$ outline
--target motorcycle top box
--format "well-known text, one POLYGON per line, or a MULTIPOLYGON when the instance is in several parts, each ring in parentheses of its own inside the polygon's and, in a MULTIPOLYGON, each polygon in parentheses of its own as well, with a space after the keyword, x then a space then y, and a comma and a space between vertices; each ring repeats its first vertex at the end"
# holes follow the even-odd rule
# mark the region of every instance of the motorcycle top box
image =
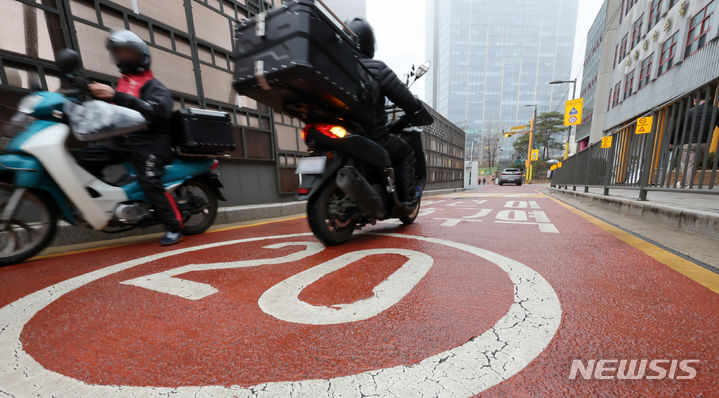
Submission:
POLYGON ((359 51, 355 42, 337 26, 310 0, 293 0, 238 24, 235 34, 235 72, 233 86, 239 94, 247 96, 306 122, 314 120, 338 120, 348 119, 361 122, 369 95, 368 79, 369 73, 359 61, 359 51))
POLYGON ((203 155, 211 156, 229 153, 235 149, 231 118, 228 113, 203 109, 186 108, 175 112, 172 119, 173 141, 180 154, 203 155))

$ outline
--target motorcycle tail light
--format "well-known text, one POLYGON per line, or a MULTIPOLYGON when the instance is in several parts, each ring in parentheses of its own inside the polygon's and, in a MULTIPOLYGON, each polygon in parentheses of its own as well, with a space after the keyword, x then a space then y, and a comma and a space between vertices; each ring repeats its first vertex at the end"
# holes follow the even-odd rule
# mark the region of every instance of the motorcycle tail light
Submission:
POLYGON ((219 164, 219 161, 216 159, 215 159, 211 167, 210 166, 210 170, 214 170, 218 168, 219 164))
POLYGON ((309 194, 310 190, 309 188, 298 188, 297 193, 301 195, 305 195, 309 194))
POLYGON ((337 125, 318 123, 308 124, 302 131, 301 136, 303 140, 305 140, 310 129, 314 129, 318 131, 324 135, 328 137, 336 139, 340 139, 344 138, 349 134, 345 128, 341 126, 337 125))

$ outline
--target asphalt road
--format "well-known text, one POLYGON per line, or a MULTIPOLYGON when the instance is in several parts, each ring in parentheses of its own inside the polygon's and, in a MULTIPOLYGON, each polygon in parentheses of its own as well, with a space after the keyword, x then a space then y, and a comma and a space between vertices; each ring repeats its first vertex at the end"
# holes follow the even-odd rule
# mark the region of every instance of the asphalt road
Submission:
POLYGON ((303 218, 226 229, 188 239, 179 246, 164 249, 150 243, 58 255, 0 269, 0 397, 304 396, 308 397, 419 396, 557 397, 562 396, 718 396, 719 275, 543 195, 531 187, 492 187, 426 200, 417 224, 406 227, 388 221, 366 229, 345 246, 325 248, 313 238, 303 218))

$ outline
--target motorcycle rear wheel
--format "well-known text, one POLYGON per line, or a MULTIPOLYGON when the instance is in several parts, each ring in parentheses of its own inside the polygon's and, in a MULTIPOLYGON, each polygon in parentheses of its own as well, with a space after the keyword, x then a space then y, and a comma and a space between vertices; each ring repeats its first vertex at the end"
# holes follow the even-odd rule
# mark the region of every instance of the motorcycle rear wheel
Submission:
POLYGON ((180 207, 190 209, 192 214, 185 216, 182 231, 183 235, 196 235, 201 234, 208 230, 214 223, 218 212, 218 199, 214 189, 205 181, 201 179, 193 179, 180 186, 174 194, 177 202, 180 207))
MULTIPOLYGON (((58 213, 54 202, 45 193, 27 190, 22 197, 15 217, 8 221, 0 220, 0 226, 5 225, 0 231, 0 267, 20 263, 38 254, 51 243, 57 231, 58 213)), ((10 184, 0 183, 0 216, 16 188, 10 184)))
POLYGON ((415 210, 407 216, 399 218, 401 222, 405 225, 409 225, 413 224, 416 220, 419 214, 421 206, 421 199, 417 204, 415 210))
POLYGON ((335 246, 345 243, 350 240, 354 231, 354 222, 348 221, 349 225, 337 226, 338 221, 330 212, 329 208, 333 201, 341 200, 346 196, 334 182, 330 182, 316 195, 309 200, 307 210, 308 222, 313 233, 322 243, 328 246, 335 246))

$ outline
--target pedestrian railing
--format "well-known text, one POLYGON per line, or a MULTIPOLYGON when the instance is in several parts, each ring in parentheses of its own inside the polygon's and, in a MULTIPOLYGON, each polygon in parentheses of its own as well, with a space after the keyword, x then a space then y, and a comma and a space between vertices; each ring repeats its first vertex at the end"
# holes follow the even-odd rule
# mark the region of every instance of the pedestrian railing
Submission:
POLYGON ((552 186, 577 189, 581 185, 587 193, 590 187, 603 187, 606 196, 612 188, 638 189, 640 200, 646 200, 648 191, 659 191, 713 194, 719 194, 719 181, 717 148, 719 144, 719 130, 718 85, 716 81, 661 106, 615 130, 600 142, 595 143, 553 168, 552 186))

